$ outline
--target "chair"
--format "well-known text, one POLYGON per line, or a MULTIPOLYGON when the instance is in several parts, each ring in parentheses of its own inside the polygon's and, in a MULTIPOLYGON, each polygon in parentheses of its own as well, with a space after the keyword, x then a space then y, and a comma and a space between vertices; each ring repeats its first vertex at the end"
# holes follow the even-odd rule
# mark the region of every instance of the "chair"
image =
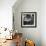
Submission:
POLYGON ((21 46, 22 44, 22 33, 15 33, 14 39, 15 39, 16 46, 21 46))

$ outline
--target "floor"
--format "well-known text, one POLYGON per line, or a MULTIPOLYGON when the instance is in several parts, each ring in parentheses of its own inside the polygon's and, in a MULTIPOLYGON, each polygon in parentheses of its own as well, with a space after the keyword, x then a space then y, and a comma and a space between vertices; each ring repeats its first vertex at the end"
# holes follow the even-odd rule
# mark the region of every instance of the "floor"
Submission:
POLYGON ((11 40, 6 40, 6 42, 2 43, 0 46, 16 46, 15 41, 15 39, 11 40))

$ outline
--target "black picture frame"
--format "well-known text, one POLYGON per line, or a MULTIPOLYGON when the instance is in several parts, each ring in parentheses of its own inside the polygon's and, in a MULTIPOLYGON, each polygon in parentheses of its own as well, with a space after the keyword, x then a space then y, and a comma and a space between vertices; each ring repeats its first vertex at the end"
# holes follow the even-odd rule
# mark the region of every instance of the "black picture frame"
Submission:
POLYGON ((29 29, 29 27, 33 28, 37 27, 37 12, 21 12, 21 27, 23 28, 28 27, 29 29))

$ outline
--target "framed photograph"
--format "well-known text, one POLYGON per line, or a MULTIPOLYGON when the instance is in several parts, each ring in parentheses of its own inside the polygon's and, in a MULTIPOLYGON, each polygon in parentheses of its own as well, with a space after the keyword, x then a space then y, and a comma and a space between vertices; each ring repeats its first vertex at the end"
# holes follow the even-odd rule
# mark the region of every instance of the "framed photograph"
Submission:
POLYGON ((37 12, 21 12, 21 27, 32 27, 32 28, 37 26, 37 12))

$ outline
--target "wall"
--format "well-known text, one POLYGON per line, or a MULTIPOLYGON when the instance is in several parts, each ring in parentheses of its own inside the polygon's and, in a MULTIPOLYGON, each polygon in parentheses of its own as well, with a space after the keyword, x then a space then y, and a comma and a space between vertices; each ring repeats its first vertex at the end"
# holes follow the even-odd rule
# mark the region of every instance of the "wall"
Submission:
POLYGON ((41 37, 42 39, 41 38, 42 42, 42 46, 46 46, 46 0, 42 0, 41 3, 41 37))
POLYGON ((14 14, 14 19, 15 21, 14 21, 14 24, 15 24, 15 30, 18 30, 18 32, 22 32, 23 33, 23 36, 25 40, 27 38, 27 39, 30 39, 33 40, 35 42, 36 46, 46 46, 46 44, 45 44, 45 40, 42 39, 43 37, 44 36, 44 39, 46 38, 44 35, 46 34, 44 34, 46 32, 45 29, 46 26, 45 25, 46 22, 45 22, 45 18, 46 16, 44 15, 44 10, 46 10, 44 9, 45 6, 44 6, 45 4, 44 3, 45 3, 45 1, 43 2, 43 0, 22 0, 22 1, 20 0, 20 1, 18 0, 18 2, 15 3, 13 7, 13 14, 14 14), (23 28, 21 27, 21 12, 37 12, 37 27, 36 28, 23 28), (18 3, 18 2, 20 2, 18 3), (44 10, 43 9, 44 9, 44 10), (43 22, 44 21, 44 22, 43 22), (44 22, 45 22, 45 23, 44 22), (43 30, 44 30, 44 31, 43 30), (43 32, 44 32, 44 33, 43 32), (44 34, 44 35, 43 34, 44 34))
POLYGON ((13 4, 17 1, 15 0, 0 0, 0 27, 6 27, 10 29, 12 29, 12 8, 13 4))

